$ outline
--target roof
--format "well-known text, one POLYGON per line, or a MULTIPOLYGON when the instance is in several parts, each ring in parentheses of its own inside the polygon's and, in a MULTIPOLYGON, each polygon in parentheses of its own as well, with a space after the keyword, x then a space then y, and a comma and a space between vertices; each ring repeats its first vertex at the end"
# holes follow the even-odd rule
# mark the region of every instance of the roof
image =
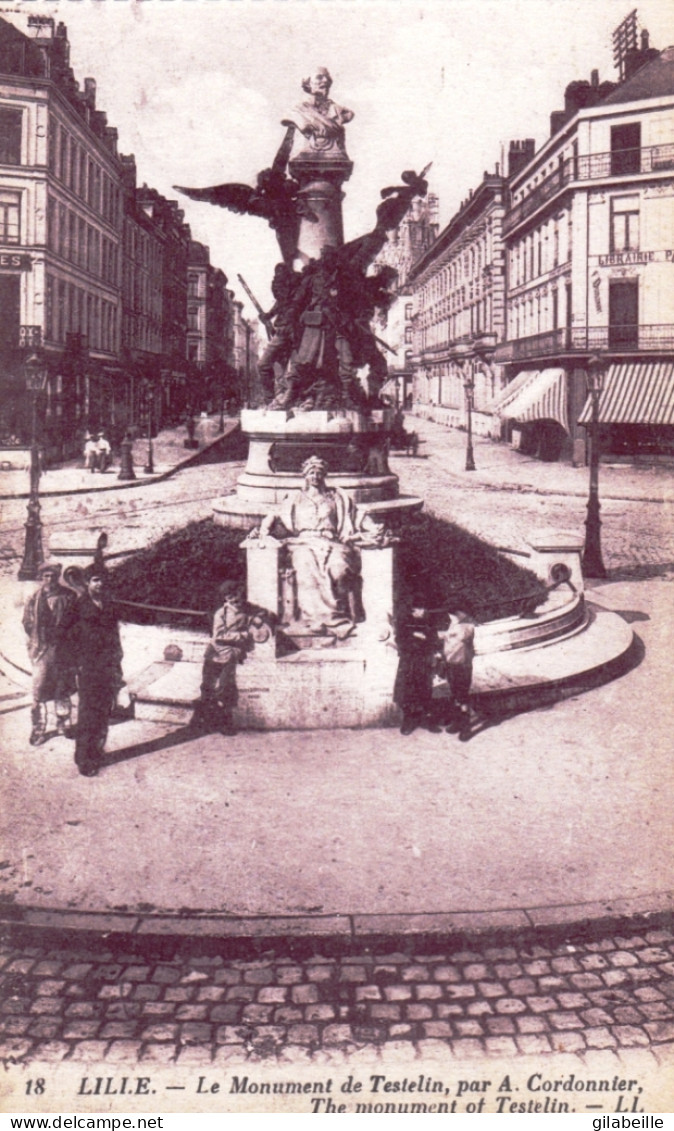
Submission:
POLYGON ((608 105, 636 101, 644 99, 662 97, 674 94, 674 47, 668 47, 660 53, 658 57, 646 63, 630 78, 621 84, 603 101, 602 105, 608 105))

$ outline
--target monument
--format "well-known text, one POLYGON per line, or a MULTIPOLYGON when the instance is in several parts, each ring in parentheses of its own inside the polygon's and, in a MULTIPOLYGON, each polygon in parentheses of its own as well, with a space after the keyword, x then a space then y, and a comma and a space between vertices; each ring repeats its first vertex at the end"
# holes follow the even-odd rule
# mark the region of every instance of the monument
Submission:
MULTIPOLYGON (((399 720, 392 696, 398 660, 394 626, 398 611, 397 544, 410 514, 423 506, 420 498, 401 496, 387 460, 393 413, 378 395, 388 372, 382 344, 370 328, 374 313, 391 303, 392 274, 387 268, 368 274, 390 231, 399 224, 415 196, 427 193, 426 172, 403 171, 400 184, 383 188, 371 231, 345 242, 342 221, 343 186, 354 170, 346 148, 346 129, 354 113, 331 99, 332 76, 321 66, 301 82, 303 99, 281 119, 284 135, 271 167, 258 173, 255 186, 233 183, 201 189, 179 189, 190 197, 266 219, 275 232, 281 254, 272 281, 274 305, 264 317, 271 338, 260 364, 263 403, 242 413, 242 429, 249 441, 248 459, 234 493, 214 502, 214 521, 246 531, 247 601, 265 621, 237 674, 236 726, 267 729, 389 725, 399 720)), ((551 593, 536 615, 512 616, 477 627, 473 691, 479 694, 556 682, 614 660, 628 649, 632 634, 610 616, 589 612, 584 599, 578 544, 567 536, 532 544, 531 564, 551 593), (585 638, 595 640, 594 654, 587 660, 585 638)), ((165 642, 163 664, 157 658, 130 688, 138 717, 183 720, 198 692, 204 637, 184 629, 165 629, 156 638, 165 642)))

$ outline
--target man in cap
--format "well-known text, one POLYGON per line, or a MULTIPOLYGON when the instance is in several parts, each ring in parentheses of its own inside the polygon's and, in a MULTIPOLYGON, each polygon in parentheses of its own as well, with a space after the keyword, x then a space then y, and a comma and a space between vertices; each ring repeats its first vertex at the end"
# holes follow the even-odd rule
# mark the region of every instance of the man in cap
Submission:
POLYGON ((23 614, 23 626, 27 635, 27 645, 32 667, 32 700, 30 745, 41 745, 46 739, 47 703, 54 701, 58 734, 70 737, 71 695, 75 690, 75 671, 67 641, 67 622, 76 600, 74 592, 60 584, 61 564, 47 560, 38 568, 39 586, 28 599, 23 614))
POLYGON ((242 588, 236 581, 223 582, 218 591, 218 605, 213 618, 212 636, 205 653, 202 672, 201 693, 191 723, 193 728, 204 731, 217 730, 226 735, 234 734, 233 711, 237 701, 236 664, 243 662, 251 641, 249 626, 242 588))
POLYGON ((423 596, 416 595, 407 608, 403 607, 397 626, 396 639, 399 655, 399 659, 394 688, 394 701, 402 712, 400 733, 408 737, 420 725, 432 733, 440 733, 440 728, 433 717, 433 683, 434 661, 438 648, 438 633, 423 596))
POLYGON ((68 642, 77 667, 78 697, 78 717, 75 752, 75 761, 81 774, 88 777, 96 776, 101 766, 110 715, 120 684, 121 663, 122 653, 117 612, 107 590, 107 576, 103 566, 95 562, 82 572, 85 590, 70 614, 67 625, 68 642))

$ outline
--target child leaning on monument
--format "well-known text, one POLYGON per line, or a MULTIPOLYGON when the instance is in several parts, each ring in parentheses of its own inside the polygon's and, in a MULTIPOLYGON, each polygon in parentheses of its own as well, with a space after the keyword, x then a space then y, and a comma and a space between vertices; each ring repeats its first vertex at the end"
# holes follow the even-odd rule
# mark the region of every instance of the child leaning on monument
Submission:
POLYGON ((218 605, 213 617, 212 635, 204 656, 200 694, 191 722, 191 728, 205 732, 216 731, 228 735, 235 734, 233 714, 237 700, 236 665, 242 663, 251 645, 252 639, 242 586, 234 581, 225 581, 218 591, 218 605))
POLYGON ((447 729, 447 733, 459 733, 460 737, 467 737, 470 731, 471 718, 470 697, 474 651, 475 626, 468 613, 460 608, 450 612, 448 627, 441 635, 443 673, 448 684, 450 700, 450 723, 447 729))

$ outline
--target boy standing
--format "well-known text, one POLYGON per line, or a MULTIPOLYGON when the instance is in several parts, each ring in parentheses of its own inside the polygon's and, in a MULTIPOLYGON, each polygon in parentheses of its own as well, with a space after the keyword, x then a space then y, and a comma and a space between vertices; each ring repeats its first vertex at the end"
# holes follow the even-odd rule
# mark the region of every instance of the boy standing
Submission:
POLYGON ((400 730, 401 735, 410 735, 419 725, 435 734, 441 729, 433 720, 432 701, 434 658, 438 648, 438 634, 422 598, 414 598, 408 612, 401 617, 396 636, 399 655, 399 662, 394 687, 394 701, 401 709, 403 715, 400 730))
POLYGON ((467 735, 470 729, 470 709, 469 700, 474 652, 474 627, 465 611, 458 610, 449 617, 449 625, 442 638, 442 650, 446 677, 450 693, 452 720, 447 729, 448 733, 458 733, 462 736, 467 735))
POLYGON ((242 589, 235 581, 225 581, 218 590, 218 607, 214 615, 211 640, 206 649, 202 671, 201 694, 191 722, 193 728, 205 731, 218 730, 227 736, 235 733, 233 711, 237 701, 236 664, 243 662, 251 640, 242 589))

